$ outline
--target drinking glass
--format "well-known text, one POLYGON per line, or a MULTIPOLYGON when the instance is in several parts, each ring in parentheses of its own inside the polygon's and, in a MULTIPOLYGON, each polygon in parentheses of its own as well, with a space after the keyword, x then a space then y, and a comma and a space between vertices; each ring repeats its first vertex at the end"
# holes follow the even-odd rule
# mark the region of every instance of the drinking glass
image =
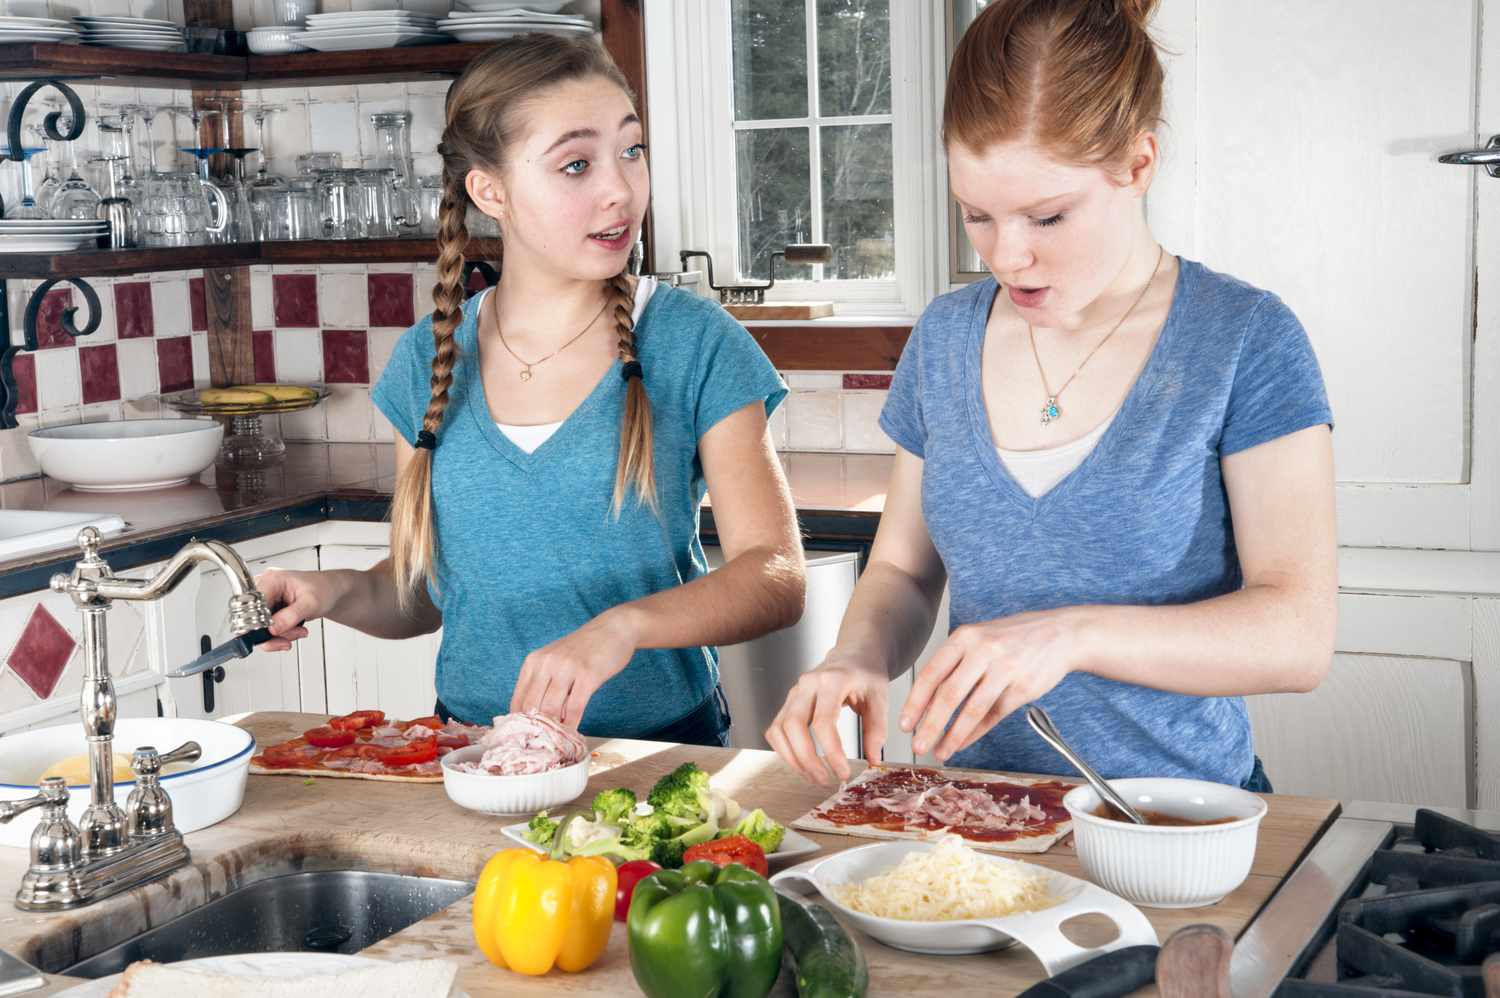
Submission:
POLYGON ((296 163, 299 174, 314 175, 321 171, 342 169, 342 158, 339 152, 310 152, 299 155, 296 159, 296 163))
MULTIPOLYGON (((47 209, 52 217, 60 219, 95 220, 101 197, 78 171, 76 140, 65 143, 68 156, 69 173, 54 192, 47 209)), ((59 130, 65 132, 72 130, 71 118, 62 118, 58 124, 59 130)))
POLYGON ((318 201, 322 228, 322 239, 358 239, 367 236, 368 227, 361 208, 363 196, 358 170, 329 170, 320 172, 317 176, 318 201))
POLYGON ((417 189, 410 143, 410 128, 412 116, 409 111, 374 112, 369 116, 377 139, 378 152, 373 166, 393 171, 391 194, 392 235, 400 228, 413 232, 419 228, 417 189))
POLYGON ((43 209, 37 204, 33 184, 30 160, 37 153, 44 151, 41 147, 22 147, 20 165, 21 173, 21 199, 19 203, 5 209, 4 216, 5 220, 45 219, 49 217, 43 209))
POLYGON ((286 234, 272 234, 273 199, 277 199, 288 190, 287 180, 269 173, 268 166, 270 153, 266 125, 267 120, 271 115, 286 110, 284 105, 257 104, 252 106, 253 119, 258 127, 260 156, 257 174, 248 184, 252 217, 256 240, 297 238, 286 225, 275 230, 286 234))
POLYGON ((434 175, 419 178, 418 183, 419 233, 424 236, 436 236, 439 225, 440 208, 442 196, 442 177, 434 175))

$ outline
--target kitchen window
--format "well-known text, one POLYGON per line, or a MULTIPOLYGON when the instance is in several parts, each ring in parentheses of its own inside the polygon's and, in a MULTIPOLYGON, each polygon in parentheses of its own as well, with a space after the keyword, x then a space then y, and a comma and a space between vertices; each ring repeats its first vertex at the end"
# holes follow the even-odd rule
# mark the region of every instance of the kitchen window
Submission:
POLYGON ((767 300, 834 300, 841 315, 916 315, 948 279, 947 226, 940 200, 946 192, 936 131, 946 33, 943 5, 889 0, 647 0, 646 30, 654 64, 648 65, 657 271, 677 270, 680 249, 705 249, 712 254, 718 284, 766 280, 771 253, 793 242, 826 242, 833 247, 833 261, 825 265, 777 265, 777 282, 767 300))

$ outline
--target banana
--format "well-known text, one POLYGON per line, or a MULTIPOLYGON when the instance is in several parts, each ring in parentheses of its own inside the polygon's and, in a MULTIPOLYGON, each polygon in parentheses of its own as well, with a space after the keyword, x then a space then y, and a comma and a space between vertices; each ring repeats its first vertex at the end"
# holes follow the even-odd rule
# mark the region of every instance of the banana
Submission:
POLYGON ((276 400, 268 392, 242 387, 230 387, 226 388, 204 388, 199 393, 199 402, 212 405, 235 404, 265 404, 276 400))
POLYGON ((312 389, 304 386, 296 385, 268 384, 256 384, 249 386, 242 386, 252 390, 262 392, 268 395, 273 399, 279 401, 291 401, 309 399, 316 396, 316 392, 312 389))

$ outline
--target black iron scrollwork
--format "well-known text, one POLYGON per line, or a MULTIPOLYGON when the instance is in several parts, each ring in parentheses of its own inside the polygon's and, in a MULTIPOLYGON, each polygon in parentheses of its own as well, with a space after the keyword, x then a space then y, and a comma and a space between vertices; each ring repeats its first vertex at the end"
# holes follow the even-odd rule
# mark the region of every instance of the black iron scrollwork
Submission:
MULTIPOLYGON (((63 277, 46 280, 34 290, 28 302, 24 316, 22 340, 19 344, 8 343, 0 352, 0 429, 12 429, 18 425, 15 412, 19 399, 19 390, 14 377, 13 362, 15 354, 23 350, 36 351, 38 347, 37 325, 41 308, 48 292, 58 283, 65 282, 73 284, 82 295, 88 310, 88 320, 81 329, 73 322, 78 308, 72 305, 64 309, 60 322, 62 330, 74 339, 91 334, 98 329, 102 316, 101 305, 95 290, 82 278, 63 277)), ((9 330, 8 300, 0 281, 0 330, 9 330)))
POLYGON ((41 89, 49 86, 57 90, 67 102, 68 112, 52 111, 43 118, 43 126, 47 135, 55 141, 74 141, 82 135, 85 124, 84 110, 81 101, 72 89, 60 81, 47 79, 35 81, 22 90, 12 103, 7 125, 7 137, 8 145, 5 158, 20 161, 24 156, 23 148, 22 123, 29 101, 41 89), (64 117, 69 117, 70 125, 66 134, 58 130, 58 122, 64 117))
POLYGON ((477 270, 485 280, 487 287, 494 287, 499 281, 499 272, 487 262, 480 260, 468 260, 464 262, 463 275, 463 286, 467 289, 473 272, 477 270))

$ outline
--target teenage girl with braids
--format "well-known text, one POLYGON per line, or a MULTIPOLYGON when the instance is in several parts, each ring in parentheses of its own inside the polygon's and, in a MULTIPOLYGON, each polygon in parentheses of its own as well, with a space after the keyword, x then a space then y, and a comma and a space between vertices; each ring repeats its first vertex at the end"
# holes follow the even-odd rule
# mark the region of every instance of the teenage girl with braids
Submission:
POLYGON ((992 0, 961 39, 949 71, 943 125, 950 181, 969 238, 993 276, 932 302, 905 346, 880 423, 899 447, 876 540, 833 649, 791 692, 766 736, 779 753, 814 781, 848 777, 834 722, 845 703, 863 716, 866 756, 877 761, 885 735, 888 681, 911 667, 931 629, 946 579, 950 595, 950 636, 920 670, 898 719, 916 749, 958 766, 1068 774, 1073 768, 1027 727, 1022 706, 1036 701, 1050 713, 1064 737, 1106 777, 1183 775, 1266 791, 1270 785, 1254 753, 1243 694, 1312 690, 1331 664, 1337 588, 1330 413, 1318 365, 1301 324, 1276 296, 1163 251, 1148 227, 1142 204, 1157 167, 1163 72, 1146 25, 1156 0, 992 0))
POLYGON ((288 604, 273 616, 271 650, 307 634, 297 622, 322 616, 380 637, 396 639, 443 629, 436 676, 439 715, 479 724, 508 711, 539 709, 588 734, 724 745, 729 719, 718 684, 716 644, 744 641, 797 621, 806 583, 794 512, 767 430, 767 419, 787 390, 748 333, 710 300, 624 273, 647 207, 649 183, 640 123, 626 81, 596 42, 535 35, 503 41, 471 63, 446 97, 438 268, 433 312, 402 336, 372 395, 394 427, 397 470, 390 558, 367 572, 267 572, 258 582, 270 600, 288 604), (465 213, 473 208, 498 220, 504 251, 497 287, 464 300, 465 213), (698 537, 698 510, 708 487, 727 564, 710 575, 698 537))

